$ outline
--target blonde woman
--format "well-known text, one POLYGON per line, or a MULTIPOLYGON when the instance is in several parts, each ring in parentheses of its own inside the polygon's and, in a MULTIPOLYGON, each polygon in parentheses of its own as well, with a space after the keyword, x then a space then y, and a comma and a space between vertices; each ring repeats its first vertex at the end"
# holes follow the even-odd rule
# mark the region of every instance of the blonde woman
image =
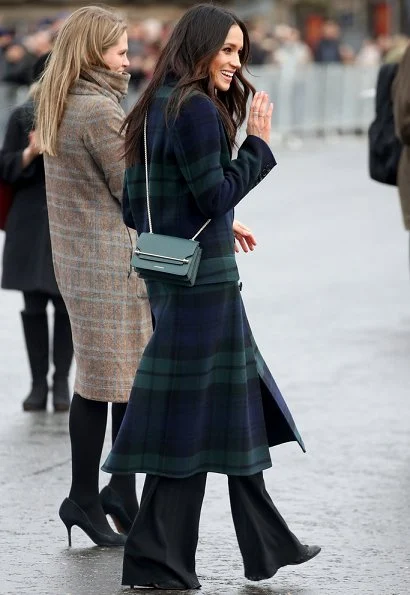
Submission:
POLYGON ((112 403, 112 439, 116 436, 123 417, 139 358, 151 334, 151 316, 143 282, 130 273, 129 263, 132 250, 132 236, 122 220, 121 206, 124 165, 120 157, 123 141, 119 131, 124 117, 120 102, 127 92, 129 75, 124 72, 128 65, 126 24, 118 15, 105 8, 90 6, 77 9, 63 24, 41 81, 37 102, 36 134, 39 146, 44 156, 46 188, 54 266, 58 285, 68 310, 72 329, 76 372, 69 422, 72 456, 72 483, 69 495, 60 506, 60 516, 66 527, 71 545, 71 526, 78 525, 98 545, 110 546, 123 545, 126 538, 111 529, 105 514, 112 514, 118 528, 126 534, 138 509, 134 475, 114 475, 99 495, 98 481, 100 461, 106 427, 108 401, 112 403))

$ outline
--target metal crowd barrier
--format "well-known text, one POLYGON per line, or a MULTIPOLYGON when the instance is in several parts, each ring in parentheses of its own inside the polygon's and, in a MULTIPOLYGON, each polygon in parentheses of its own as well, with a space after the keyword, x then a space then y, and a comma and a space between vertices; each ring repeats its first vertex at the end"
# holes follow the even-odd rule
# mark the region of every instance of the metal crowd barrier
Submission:
POLYGON ((284 137, 294 134, 304 136, 315 134, 324 134, 365 132, 374 116, 374 92, 377 78, 378 68, 336 64, 326 65, 308 64, 302 68, 294 69, 261 67, 253 70, 255 76, 251 77, 254 86, 269 93, 275 105, 273 117, 273 130, 284 137))
MULTIPOLYGON (((273 120, 273 132, 280 138, 286 139, 290 136, 330 135, 339 133, 346 134, 366 131, 374 116, 374 91, 377 78, 378 68, 336 64, 326 65, 309 64, 299 68, 281 68, 272 66, 252 67, 248 78, 258 90, 264 90, 269 93, 275 105, 273 120)), ((24 100, 27 95, 27 88, 4 83, 0 83, 0 136, 3 137, 6 123, 11 110, 16 105, 24 100)), ((124 106, 126 111, 134 104, 139 94, 131 88, 124 106)))

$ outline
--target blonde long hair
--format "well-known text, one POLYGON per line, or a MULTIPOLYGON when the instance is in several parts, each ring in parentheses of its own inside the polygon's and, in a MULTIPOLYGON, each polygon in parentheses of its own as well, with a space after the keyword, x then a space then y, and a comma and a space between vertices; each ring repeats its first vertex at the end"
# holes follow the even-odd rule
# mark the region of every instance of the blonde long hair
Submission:
POLYGON ((81 71, 86 71, 93 67, 107 67, 104 61, 103 54, 118 42, 126 29, 127 25, 121 17, 107 8, 96 6, 86 6, 73 12, 64 23, 58 34, 52 51, 41 79, 38 91, 36 95, 36 131, 37 141, 42 152, 55 157, 57 153, 57 140, 58 130, 63 117, 68 93, 73 84, 79 79, 81 71))

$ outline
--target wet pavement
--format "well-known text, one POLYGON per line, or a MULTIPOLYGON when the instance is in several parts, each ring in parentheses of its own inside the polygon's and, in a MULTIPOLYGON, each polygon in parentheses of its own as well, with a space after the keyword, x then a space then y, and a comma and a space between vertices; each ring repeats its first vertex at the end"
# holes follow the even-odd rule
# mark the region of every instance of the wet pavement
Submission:
MULTIPOLYGON (((202 516, 196 567, 204 595, 408 595, 410 591, 410 431, 410 287, 408 257, 408 235, 403 229, 396 189, 374 183, 367 178, 365 141, 353 137, 337 143, 309 142, 300 151, 276 150, 279 165, 236 211, 237 217, 253 228, 258 241, 256 253, 239 256, 244 300, 255 338, 287 400, 308 448, 304 455, 295 443, 271 449, 273 467, 264 474, 270 494, 292 529, 303 542, 321 544, 323 553, 307 564, 280 569, 273 579, 254 584, 245 579, 230 515, 225 476, 209 475, 202 516)), ((10 595, 118 595, 132 592, 121 584, 122 549, 96 548, 78 528, 73 529, 73 548, 68 548, 66 531, 56 513, 69 488, 70 466, 67 414, 23 413, 20 404, 28 388, 29 377, 19 317, 22 301, 19 293, 2 291, 0 295, 0 463, 0 593, 10 595)), ((101 472, 101 485, 107 482, 107 475, 101 472)), ((137 477, 139 494, 144 477, 137 477)))

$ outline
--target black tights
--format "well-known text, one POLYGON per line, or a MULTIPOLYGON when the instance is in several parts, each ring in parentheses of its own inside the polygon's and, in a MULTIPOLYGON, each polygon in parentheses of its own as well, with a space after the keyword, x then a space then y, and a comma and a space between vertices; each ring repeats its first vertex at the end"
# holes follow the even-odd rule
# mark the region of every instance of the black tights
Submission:
MULTIPOLYGON (((106 429, 108 403, 86 399, 75 393, 70 406, 69 425, 72 459, 72 483, 69 497, 85 510, 92 522, 103 530, 108 523, 99 500, 99 470, 106 429)), ((138 504, 135 489, 135 475, 111 475, 110 485, 120 496, 130 517, 134 518, 138 510, 138 504)), ((112 403, 112 441, 114 442, 126 410, 126 403, 112 403)))
POLYGON ((54 308, 56 312, 60 312, 62 314, 67 314, 66 307, 62 297, 59 295, 50 294, 38 291, 39 292, 23 292, 24 304, 25 308, 24 309, 25 313, 30 314, 41 314, 45 312, 49 301, 53 303, 54 308))

